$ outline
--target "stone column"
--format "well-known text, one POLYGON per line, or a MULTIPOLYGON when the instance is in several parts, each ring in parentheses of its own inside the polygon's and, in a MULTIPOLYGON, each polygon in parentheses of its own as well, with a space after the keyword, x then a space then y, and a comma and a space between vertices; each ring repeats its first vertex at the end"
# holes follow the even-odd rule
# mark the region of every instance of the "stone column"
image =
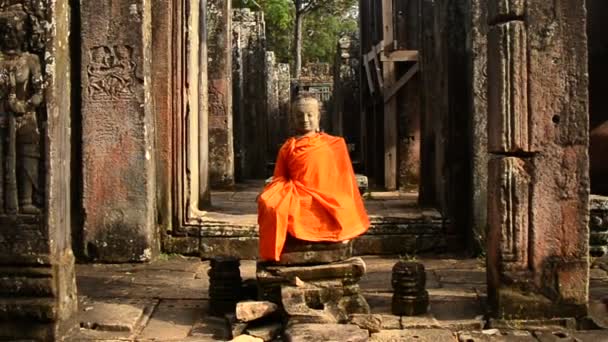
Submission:
POLYGON ((470 90, 471 128, 469 132, 471 151, 471 169, 472 177, 470 187, 471 198, 470 207, 470 225, 472 232, 472 239, 473 247, 480 250, 485 249, 487 218, 487 168, 488 162, 487 139, 487 56, 487 33, 488 29, 487 18, 487 0, 475 0, 471 2, 470 34, 471 50, 469 58, 470 63, 470 90))
MULTIPOLYGON (((271 51, 266 51, 266 64, 267 76, 265 80, 266 92, 267 96, 266 98, 268 129, 268 135, 267 139, 268 147, 268 151, 266 159, 270 161, 275 159, 278 153, 278 151, 283 140, 280 140, 280 133, 282 129, 281 125, 279 105, 278 82, 278 72, 275 54, 271 51)), ((275 169, 272 167, 268 167, 267 172, 271 173, 275 169)))
POLYGON ((108 262, 146 261, 151 259, 158 249, 158 238, 155 221, 155 178, 154 117, 151 94, 151 4, 150 0, 118 1, 81 1, 80 10, 81 31, 82 135, 83 199, 84 231, 83 235, 85 255, 94 260, 108 262))
POLYGON ((22 1, 0 2, 0 28, 4 34, 0 51, 0 82, 3 90, 13 95, 0 100, 1 123, 0 134, 5 148, 1 156, 4 178, 1 182, 7 196, 16 198, 16 208, 6 203, 0 210, 0 340, 25 340, 48 341, 59 340, 66 331, 74 326, 72 316, 76 310, 77 302, 74 272, 74 259, 71 248, 71 172, 71 126, 70 9, 67 1, 22 1))
POLYGON ((265 24, 262 12, 253 12, 248 9, 235 9, 233 13, 233 60, 234 104, 233 109, 234 119, 235 153, 237 176, 241 179, 261 178, 265 176, 267 145, 267 136, 268 132, 266 112, 266 89, 263 85, 266 77, 265 24))
POLYGON ((558 1, 493 0, 488 3, 490 28, 488 46, 488 147, 491 154, 488 179, 488 293, 495 317, 508 319, 517 318, 580 317, 586 315, 589 277, 588 244, 589 177, 588 172, 588 88, 586 38, 586 14, 584 2, 558 1))
POLYGON ((231 2, 226 0, 208 0, 207 7, 208 52, 209 120, 209 163, 210 183, 212 187, 229 187, 234 185, 234 161, 232 99, 232 35, 231 2))

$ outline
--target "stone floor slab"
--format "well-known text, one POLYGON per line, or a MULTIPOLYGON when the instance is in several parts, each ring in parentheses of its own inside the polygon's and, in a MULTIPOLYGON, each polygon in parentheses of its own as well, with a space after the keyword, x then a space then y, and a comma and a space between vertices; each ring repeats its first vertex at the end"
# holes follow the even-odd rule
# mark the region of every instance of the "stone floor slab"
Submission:
POLYGON ((178 340, 186 338, 190 333, 195 322, 199 321, 207 314, 208 302, 201 300, 162 300, 152 315, 149 322, 138 337, 139 340, 154 341, 163 341, 178 340))
POLYGON ((444 329, 410 329, 406 330, 387 330, 372 334, 369 342, 390 342, 405 341, 428 342, 443 342, 458 341, 455 335, 451 331, 444 329))
POLYGON ((490 329, 482 331, 462 331, 458 333, 459 342, 536 342, 537 340, 530 332, 526 331, 515 330, 511 331, 501 331, 497 329, 490 329))
POLYGON ((331 342, 364 342, 369 340, 369 331, 361 329, 355 325, 343 324, 297 324, 287 328, 285 332, 285 342, 316 342, 320 341, 331 342))
POLYGON ((580 331, 570 331, 564 330, 562 331, 540 331, 534 332, 534 336, 538 339, 539 342, 604 342, 608 341, 608 330, 580 331))
POLYGON ((189 336, 192 337, 206 339, 210 339, 224 341, 228 340, 232 338, 230 329, 229 328, 228 321, 224 318, 209 316, 205 316, 193 325, 189 336))
POLYGON ((78 319, 80 327, 85 329, 101 331, 118 332, 127 332, 132 333, 136 331, 138 327, 146 317, 150 313, 157 302, 156 300, 118 299, 94 299, 82 297, 79 300, 79 312, 78 319))

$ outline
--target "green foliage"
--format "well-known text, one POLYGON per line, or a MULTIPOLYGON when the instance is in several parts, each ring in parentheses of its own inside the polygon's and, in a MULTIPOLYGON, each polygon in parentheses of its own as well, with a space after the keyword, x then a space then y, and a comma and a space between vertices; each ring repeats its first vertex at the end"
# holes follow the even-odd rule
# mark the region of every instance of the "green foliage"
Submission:
POLYGON ((324 62, 333 63, 335 56, 338 40, 341 34, 345 33, 356 32, 358 24, 356 19, 329 15, 322 12, 314 12, 305 17, 303 37, 303 62, 324 62))
MULTIPOLYGON (((333 62, 335 52, 338 39, 341 33, 348 32, 355 32, 357 28, 356 5, 357 1, 351 0, 323 1, 303 1, 302 6, 311 5, 304 16, 303 37, 304 42, 303 49, 303 62, 333 62)), ((293 55, 295 12, 295 0, 234 0, 232 6, 236 8, 249 8, 253 10, 263 10, 266 23, 267 44, 268 50, 274 51, 279 62, 290 63, 294 60, 293 55)))

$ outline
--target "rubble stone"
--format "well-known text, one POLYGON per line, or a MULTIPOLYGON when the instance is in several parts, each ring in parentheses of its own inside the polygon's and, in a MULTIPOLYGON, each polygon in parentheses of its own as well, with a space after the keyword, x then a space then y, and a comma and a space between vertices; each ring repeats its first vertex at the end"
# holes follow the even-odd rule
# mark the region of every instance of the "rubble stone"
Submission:
POLYGON ((382 330, 383 326, 383 319, 382 315, 374 314, 353 314, 349 316, 349 322, 360 327, 360 328, 365 329, 371 332, 378 332, 382 330))
POLYGON ((280 333, 282 326, 280 323, 272 323, 266 324, 246 328, 246 333, 250 335, 261 339, 265 341, 270 341, 274 339, 280 333))
POLYGON ((269 315, 277 311, 278 306, 274 303, 266 301, 245 301, 237 303, 236 308, 236 317, 239 321, 246 322, 250 322, 269 315))

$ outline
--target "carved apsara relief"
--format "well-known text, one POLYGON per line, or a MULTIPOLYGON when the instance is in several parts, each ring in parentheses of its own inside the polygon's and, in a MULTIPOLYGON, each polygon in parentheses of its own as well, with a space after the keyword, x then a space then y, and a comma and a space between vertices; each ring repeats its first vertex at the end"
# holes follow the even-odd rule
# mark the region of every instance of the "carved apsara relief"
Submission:
POLYGON ((87 67, 88 82, 87 89, 87 93, 90 99, 94 101, 103 101, 127 99, 133 98, 135 93, 134 87, 137 80, 135 72, 137 67, 133 57, 133 48, 127 45, 116 45, 114 46, 95 46, 89 50, 89 63, 87 67))
POLYGON ((40 119, 44 109, 44 82, 41 55, 44 51, 45 25, 44 21, 46 8, 44 1, 0 1, 0 157, 1 161, 0 166, 0 213, 12 215, 18 214, 33 215, 39 214, 43 205, 41 167, 41 131, 44 124, 40 119))

